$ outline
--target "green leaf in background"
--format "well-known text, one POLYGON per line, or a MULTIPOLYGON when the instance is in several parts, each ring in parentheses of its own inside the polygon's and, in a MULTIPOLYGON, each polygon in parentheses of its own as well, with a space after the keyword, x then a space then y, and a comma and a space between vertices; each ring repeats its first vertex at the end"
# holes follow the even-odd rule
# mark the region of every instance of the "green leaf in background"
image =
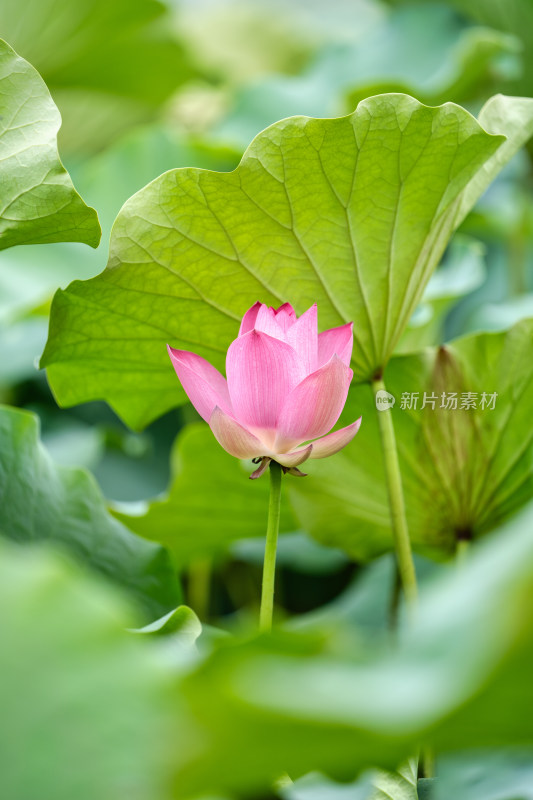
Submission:
POLYGON ((489 135, 465 110, 451 104, 431 109, 404 95, 383 95, 363 101, 352 116, 329 120, 293 118, 277 123, 257 137, 234 172, 228 174, 186 169, 167 172, 129 200, 114 223, 108 268, 92 281, 73 284, 54 299, 49 340, 42 360, 59 403, 70 405, 93 399, 105 399, 131 427, 141 427, 185 399, 169 366, 164 344, 195 350, 222 369, 227 346, 237 334, 239 318, 256 299, 276 305, 290 299, 299 312, 318 301, 322 329, 355 319, 354 367, 358 381, 369 380, 388 361, 451 235, 487 185, 533 131, 533 100, 496 97, 489 101, 479 118, 493 135, 489 135))
MULTIPOLYGON (((530 499, 533 488, 533 436, 529 420, 533 403, 533 365, 531 359, 533 320, 524 320, 507 332, 470 335, 442 347, 391 359, 386 372, 388 390, 395 398, 393 413, 410 534, 414 547, 435 556, 453 551, 460 538, 475 538, 491 530, 530 499), (402 408, 402 395, 416 394, 417 408, 402 408), (461 408, 462 402, 475 404, 476 408, 461 408), (493 409, 489 397, 497 392, 493 409), (455 392, 457 409, 450 397, 455 392)), ((305 481, 290 483, 291 501, 301 525, 322 543, 340 547, 356 559, 367 559, 390 548, 391 538, 387 499, 374 399, 368 386, 351 388, 345 413, 350 420, 356 408, 364 420, 359 440, 332 459, 318 463, 305 481)))
POLYGON ((299 631, 320 630, 332 631, 343 628, 361 631, 368 637, 376 635, 380 636, 390 628, 395 578, 395 567, 393 554, 388 554, 368 564, 363 570, 358 572, 354 581, 339 595, 332 601, 310 612, 293 617, 285 623, 286 629, 299 631))
POLYGON ((78 0, 74 3, 58 3, 54 0, 26 0, 23 15, 17 0, 3 0, 0 9, 0 33, 39 70, 61 112, 64 122, 60 138, 62 151, 76 156, 97 151, 135 125, 153 119, 161 105, 184 81, 196 75, 175 32, 174 22, 167 6, 158 0, 114 0, 113 4, 100 0, 78 0))
POLYGON ((498 0, 452 0, 452 4, 456 7, 458 12, 465 17, 480 23, 516 36, 523 46, 522 59, 522 70, 509 84, 510 90, 514 93, 522 93, 530 96, 533 92, 533 9, 530 0, 506 0, 505 4, 498 0))
POLYGON ((296 114, 320 117, 328 117, 351 112, 361 100, 372 95, 391 92, 406 93, 431 106, 450 100, 462 104, 475 98, 479 105, 498 90, 501 83, 503 60, 515 62, 520 44, 514 37, 484 27, 466 26, 452 8, 434 3, 392 10, 371 2, 360 5, 358 21, 351 20, 350 37, 340 37, 320 51, 307 70, 296 76, 272 74, 248 84, 238 90, 230 111, 216 126, 214 132, 221 141, 234 143, 245 147, 263 129, 279 119, 296 114))
MULTIPOLYGON (((324 33, 324 25, 314 18, 317 14, 314 8, 304 8, 304 13, 299 15, 298 3, 293 3, 289 15, 284 3, 277 0, 260 1, 250 4, 243 0, 217 0, 216 4, 209 0, 197 0, 191 3, 180 3, 178 20, 180 29, 195 55, 195 60, 203 64, 209 72, 232 84, 239 84, 263 73, 292 73, 300 70, 324 33), (308 30, 313 23, 317 26, 315 31, 308 30)), ((354 20, 361 18, 354 13, 354 20)))
POLYGON ((202 632, 202 625, 198 617, 192 609, 185 605, 181 605, 167 614, 142 628, 130 629, 130 633, 153 636, 163 637, 170 662, 174 665, 184 666, 199 658, 196 643, 202 632))
MULTIPOLYGON (((295 531, 288 533, 282 534, 278 541, 276 560, 276 564, 281 567, 285 566, 296 572, 317 575, 325 575, 334 573, 348 564, 349 560, 341 550, 323 546, 308 536, 303 532, 295 531)), ((264 541, 260 537, 243 539, 235 541, 231 548, 231 553, 234 559, 245 561, 258 567, 262 566, 264 558, 264 541)))
POLYGON ((96 247, 100 239, 100 229, 96 212, 85 204, 76 191, 58 156, 56 138, 61 122, 60 115, 43 80, 34 68, 17 54, 8 44, 0 39, 0 239, 0 250, 21 244, 60 242, 81 242, 96 247))
POLYGON ((529 748, 503 748, 499 750, 478 750, 456 753, 439 758, 438 773, 432 800, 448 800, 453 797, 463 800, 533 800, 533 751, 529 748))
POLYGON ((411 626, 401 631, 396 649, 373 647, 358 638, 343 646, 320 635, 281 634, 235 642, 225 640, 206 661, 182 679, 182 690, 188 709, 203 733, 203 747, 178 766, 179 783, 184 795, 220 788, 258 791, 286 770, 293 779, 310 770, 323 770, 338 779, 349 779, 372 763, 394 769, 394 759, 407 758, 424 739, 434 744, 440 757, 466 747, 519 746, 532 742, 533 722, 525 710, 533 700, 529 666, 533 651, 533 624, 529 608, 533 591, 533 507, 529 507, 496 535, 475 547, 461 569, 448 570, 421 591, 419 610, 411 626))
POLYGON ((504 330, 521 319, 533 317, 533 293, 527 293, 500 303, 488 303, 476 309, 469 319, 468 323, 470 327, 489 331, 504 330))
POLYGON ((405 91, 413 94, 423 102, 433 105, 450 100, 460 103, 471 103, 487 96, 498 90, 510 70, 519 70, 521 45, 520 39, 486 27, 466 25, 453 9, 443 4, 416 4, 392 10, 386 24, 377 28, 373 36, 367 36, 356 57, 357 61, 351 74, 357 77, 357 84, 353 81, 347 96, 347 109, 352 108, 362 99, 372 93, 396 91, 405 91))
POLYGON ((19 542, 49 540, 58 543, 76 558, 129 590, 152 619, 174 608, 180 601, 179 585, 167 554, 164 550, 133 535, 107 512, 104 500, 92 476, 84 470, 56 466, 38 440, 38 419, 32 414, 7 407, 0 407, 0 531, 9 538, 19 542))
POLYGON ((484 258, 485 251, 483 246, 479 241, 457 234, 452 241, 443 263, 432 275, 421 300, 400 340, 396 349, 396 353, 412 352, 419 351, 423 346, 436 345, 443 341, 445 321, 448 313, 459 299, 471 293, 485 281, 486 273, 484 258))
MULTIPOLYGON (((177 564, 181 570, 198 558, 216 559, 226 554, 236 540, 265 536, 269 489, 267 482, 250 481, 240 462, 230 456, 221 448, 207 425, 200 423, 187 426, 176 439, 172 456, 173 479, 166 498, 154 500, 142 517, 116 511, 114 515, 138 535, 164 544, 174 556, 177 564)), ((286 500, 282 505, 281 532, 294 531, 296 526, 286 500)))
POLYGON ((47 331, 47 319, 41 316, 30 316, 9 325, 0 325, 0 352, 10 355, 0 361, 0 389, 12 385, 21 381, 30 379, 38 375, 36 364, 46 341, 47 331))
POLYGON ((2 795, 11 800, 72 800, 73 796, 81 800, 141 800, 171 800, 172 753, 169 738, 173 725, 169 709, 170 672, 155 647, 149 647, 144 637, 134 637, 123 630, 136 619, 118 594, 41 547, 19 548, 0 541, 0 703, 3 712, 0 736, 0 766, 2 795))
POLYGON ((319 773, 310 773, 278 790, 282 800, 368 800, 372 787, 371 776, 366 773, 354 783, 335 783, 319 773))
POLYGON ((434 791, 437 778, 420 778, 417 785, 418 800, 435 800, 434 791))
POLYGON ((159 619, 152 622, 142 628, 133 630, 132 632, 143 634, 155 634, 160 635, 179 634, 187 644, 193 644, 201 633, 202 627, 200 622, 197 616, 193 610, 187 606, 181 605, 159 619))

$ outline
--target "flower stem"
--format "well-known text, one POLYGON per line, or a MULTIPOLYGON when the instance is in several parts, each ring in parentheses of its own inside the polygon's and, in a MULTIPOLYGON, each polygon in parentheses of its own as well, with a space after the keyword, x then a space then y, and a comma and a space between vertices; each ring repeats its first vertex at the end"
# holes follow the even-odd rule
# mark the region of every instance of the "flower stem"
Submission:
POLYGON ((209 559, 205 559, 199 558, 191 563, 189 569, 188 604, 195 612, 201 621, 206 621, 209 613, 210 590, 211 574, 211 564, 209 559))
POLYGON ((281 489, 282 467, 273 460, 270 464, 270 496, 263 571, 259 626, 261 631, 270 631, 272 627, 275 575, 276 555, 279 528, 281 489))
POLYGON ((456 550, 456 561, 458 565, 462 567, 466 560, 468 556, 468 552, 470 547, 470 540, 462 538, 458 540, 456 550))
MULTIPOLYGON (((377 411, 388 490, 392 529, 394 538, 397 562, 403 590, 408 605, 413 606, 417 598, 417 583, 406 518, 404 500, 395 434, 394 429, 391 408, 377 409, 377 411)), ((378 391, 386 391, 383 379, 374 379, 371 384, 375 397, 378 391)))

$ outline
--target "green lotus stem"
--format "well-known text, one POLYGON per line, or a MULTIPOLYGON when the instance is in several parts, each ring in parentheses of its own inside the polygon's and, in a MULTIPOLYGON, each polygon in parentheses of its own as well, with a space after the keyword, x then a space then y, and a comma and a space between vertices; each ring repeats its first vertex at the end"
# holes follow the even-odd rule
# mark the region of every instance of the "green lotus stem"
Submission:
POLYGON ((259 626, 261 631, 271 631, 272 625, 275 578, 276 554, 279 529, 282 468, 277 462, 273 461, 270 464, 270 495, 266 539, 263 571, 259 626))
POLYGON ((470 540, 466 539, 459 539, 457 543, 456 550, 456 560, 458 565, 461 566, 463 565, 468 555, 468 552, 470 548, 470 540))
POLYGON ((205 621, 208 617, 209 611, 211 573, 211 563, 209 559, 203 559, 199 558, 191 563, 189 567, 188 601, 189 605, 195 612, 201 621, 205 621))
MULTIPOLYGON (((397 449, 391 407, 377 411, 387 482, 392 529, 394 538, 397 563, 405 598, 411 607, 415 604, 417 597, 417 583, 405 511, 405 507, 397 449)), ((386 391, 385 385, 382 379, 374 379, 371 384, 375 397, 378 391, 386 391)))

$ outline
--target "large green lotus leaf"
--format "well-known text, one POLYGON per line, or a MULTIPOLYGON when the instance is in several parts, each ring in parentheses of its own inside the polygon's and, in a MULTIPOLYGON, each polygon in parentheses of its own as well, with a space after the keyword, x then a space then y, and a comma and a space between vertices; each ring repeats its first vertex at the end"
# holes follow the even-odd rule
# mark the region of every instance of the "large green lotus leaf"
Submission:
MULTIPOLYGON (((396 400, 392 409, 410 534, 415 547, 433 556, 453 551, 458 539, 482 536, 530 499, 533 487, 533 436, 529 420, 533 403, 533 320, 525 320, 506 332, 470 335, 438 348, 428 348, 419 354, 394 357, 386 368, 386 386, 396 400), (402 395, 418 394, 417 409, 402 408, 402 395), (457 393, 457 410, 441 408, 443 391, 446 404, 451 393, 457 393), (477 408, 461 409, 462 395, 471 392, 477 408), (497 393, 494 408, 489 407, 491 393, 497 393), (481 405, 483 392, 487 395, 484 410, 481 405), (424 392, 428 401, 424 409, 424 392)), ((392 546, 386 485, 375 405, 370 386, 352 388, 345 411, 346 420, 362 413, 364 420, 357 438, 343 452, 330 459, 315 462, 306 480, 290 484, 291 500, 302 525, 322 543, 340 547, 357 559, 368 559, 392 546)))
POLYGON ((72 4, 53 0, 26 0, 23 15, 16 0, 3 0, 0 9, 0 33, 39 70, 61 112, 64 122, 60 137, 62 150, 75 154, 98 151, 110 141, 139 123, 153 118, 161 104, 184 82, 197 73, 190 63, 175 33, 175 27, 168 6, 158 0, 115 0, 111 3, 100 0, 78 0, 72 4))
POLYGON ((454 230, 492 179, 533 130, 533 100, 496 97, 486 105, 480 118, 490 135, 462 108, 450 104, 430 109, 405 95, 382 95, 363 101, 351 116, 335 119, 290 118, 274 125, 255 138, 238 168, 229 174, 187 169, 167 172, 127 201, 113 227, 108 267, 100 276, 57 293, 53 306, 49 341, 42 361, 59 402, 66 405, 103 397, 132 427, 141 427, 185 398, 168 363, 164 342, 196 351, 223 369, 226 348, 237 333, 240 315, 257 299, 276 305, 290 299, 300 313, 316 300, 323 329, 355 319, 354 369, 358 380, 366 381, 385 366, 454 230))
POLYGON ((9 538, 24 543, 43 540, 55 541, 76 558, 129 590, 144 608, 150 619, 167 612, 180 602, 180 590, 168 556, 164 549, 133 535, 107 512, 104 499, 92 476, 85 470, 56 466, 38 439, 38 421, 35 415, 4 406, 0 410, 0 531, 9 538))
POLYGON ((402 629, 395 648, 370 647, 364 640, 340 647, 323 638, 295 634, 222 643, 202 665, 184 679, 181 686, 191 713, 205 733, 200 752, 178 765, 182 795, 218 788, 258 790, 286 770, 293 779, 310 770, 323 770, 337 778, 348 779, 373 764, 394 768, 393 757, 407 758, 421 740, 434 745, 440 755, 462 748, 531 743, 533 724, 530 715, 523 712, 533 700, 529 666, 533 651, 533 625, 529 607, 533 590, 533 508, 529 508, 497 535, 473 546, 470 557, 459 570, 447 570, 421 593, 419 610, 409 629, 402 629))
MULTIPOLYGON (((224 451, 217 442, 208 426, 202 423, 193 423, 179 433, 172 454, 172 478, 167 497, 153 500, 144 515, 134 516, 115 510, 115 515, 138 535, 162 543, 174 554, 177 565, 182 568, 198 558, 218 558, 225 554, 236 540, 265 536, 269 493, 269 480, 250 481, 240 462, 224 451)), ((295 531, 296 525, 286 499, 282 502, 281 532, 295 531)))
POLYGON ((2 795, 11 800, 73 800, 116 800, 123 798, 170 800, 172 762, 169 740, 173 725, 169 710, 171 676, 156 647, 145 637, 134 637, 124 629, 136 619, 120 596, 95 578, 87 576, 63 559, 36 546, 23 548, 4 542, 0 542, 0 705, 3 711, 0 738, 0 764, 2 795))
POLYGON ((61 122, 60 115, 43 80, 34 68, 17 54, 7 43, 0 39, 0 250, 16 245, 57 242, 83 242, 96 248, 100 239, 100 229, 96 212, 85 204, 75 189, 59 158, 56 138, 61 122))

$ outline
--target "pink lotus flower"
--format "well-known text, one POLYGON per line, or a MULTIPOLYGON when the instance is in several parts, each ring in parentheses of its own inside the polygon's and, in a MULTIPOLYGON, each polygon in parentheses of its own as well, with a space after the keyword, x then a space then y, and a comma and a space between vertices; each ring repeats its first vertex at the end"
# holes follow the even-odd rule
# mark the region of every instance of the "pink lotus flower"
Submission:
POLYGON ((337 452, 347 445, 358 431, 361 419, 333 433, 328 433, 337 421, 344 406, 353 372, 349 367, 353 342, 352 323, 318 333, 316 303, 298 318, 290 304, 286 303, 276 310, 258 302, 247 311, 242 320, 238 337, 229 347, 226 360, 227 380, 206 360, 194 353, 167 347, 177 376, 196 410, 210 426, 217 440, 227 452, 238 458, 261 460, 262 464, 252 477, 259 477, 272 459, 294 474, 300 474, 296 467, 309 458, 324 458, 337 452))

